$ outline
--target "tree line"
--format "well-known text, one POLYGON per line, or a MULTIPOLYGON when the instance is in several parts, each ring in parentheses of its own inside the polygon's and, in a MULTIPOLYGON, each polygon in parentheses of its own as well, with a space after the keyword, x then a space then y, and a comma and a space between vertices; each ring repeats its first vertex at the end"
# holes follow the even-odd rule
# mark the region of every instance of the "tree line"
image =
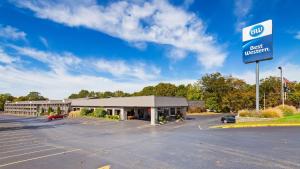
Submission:
MULTIPOLYGON (((187 98, 187 100, 201 100, 205 101, 205 108, 219 112, 236 112, 242 109, 255 109, 255 85, 248 84, 243 80, 230 76, 225 76, 220 73, 213 73, 211 74, 206 74, 193 84, 181 85, 176 85, 169 83, 162 83, 152 86, 146 86, 140 91, 132 93, 128 93, 119 90, 114 92, 110 91, 99 92, 84 90, 72 94, 67 98, 71 99, 91 97, 92 98, 126 97, 131 96, 147 96, 151 95, 162 96, 178 96, 187 98)), ((281 97, 280 93, 281 89, 281 81, 279 77, 271 76, 260 80, 260 108, 269 107, 273 107, 281 104, 281 97)), ((300 106, 300 82, 289 82, 288 85, 289 90, 287 94, 286 103, 298 107, 300 106)), ((43 100, 48 98, 43 97, 37 92, 32 92, 27 95, 28 96, 14 97, 8 94, 0 94, 0 110, 3 110, 3 105, 7 99, 7 101, 43 100)))

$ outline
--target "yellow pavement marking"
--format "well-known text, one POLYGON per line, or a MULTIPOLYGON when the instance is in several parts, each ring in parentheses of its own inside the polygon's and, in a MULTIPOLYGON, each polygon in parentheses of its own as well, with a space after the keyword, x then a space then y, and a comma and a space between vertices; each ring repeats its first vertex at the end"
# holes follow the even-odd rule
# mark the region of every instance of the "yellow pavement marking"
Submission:
POLYGON ((21 151, 26 150, 34 149, 34 148, 49 147, 53 147, 49 145, 43 145, 39 146, 33 145, 33 146, 20 149, 16 149, 3 152, 0 152, 1 153, 3 154, 8 153, 21 151))
POLYGON ((26 153, 18 154, 9 156, 1 157, 0 156, 0 160, 3 159, 14 157, 21 156, 29 154, 32 154, 40 152, 52 150, 56 149, 60 149, 55 147, 53 148, 51 148, 39 150, 26 153))
POLYGON ((105 165, 107 166, 103 166, 97 169, 110 169, 110 165, 105 165))
POLYGON ((54 156, 63 154, 67 153, 76 152, 74 151, 78 151, 81 149, 73 149, 75 150, 71 150, 58 153, 46 155, 33 158, 22 160, 13 162, 0 165, 0 168, 7 166, 13 165, 16 164, 25 162, 35 160, 44 158, 54 156))

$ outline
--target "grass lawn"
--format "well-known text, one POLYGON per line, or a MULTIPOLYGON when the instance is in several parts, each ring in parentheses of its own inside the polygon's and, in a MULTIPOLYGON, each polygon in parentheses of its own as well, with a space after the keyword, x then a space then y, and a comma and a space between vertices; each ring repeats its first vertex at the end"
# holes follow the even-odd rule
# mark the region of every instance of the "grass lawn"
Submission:
POLYGON ((229 124, 214 126, 210 128, 237 128, 254 127, 274 127, 279 126, 277 127, 288 126, 300 126, 300 114, 298 114, 294 115, 285 117, 270 121, 266 121, 248 122, 241 122, 233 124, 229 124))

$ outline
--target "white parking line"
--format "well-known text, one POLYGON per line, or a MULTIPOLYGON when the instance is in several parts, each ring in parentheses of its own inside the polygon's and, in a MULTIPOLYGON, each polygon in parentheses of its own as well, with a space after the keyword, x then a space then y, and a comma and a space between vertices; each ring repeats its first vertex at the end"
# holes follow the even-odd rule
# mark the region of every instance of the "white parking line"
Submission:
MULTIPOLYGON (((10 141, 8 141, 0 142, 0 144, 4 143, 17 142, 24 141, 28 141, 39 140, 35 138, 32 139, 21 139, 10 141)), ((1 148, 1 144, 0 146, 1 148)))
POLYGON ((54 147, 49 145, 43 145, 39 144, 37 144, 42 146, 40 146, 32 145, 34 146, 24 148, 11 150, 3 152, 0 152, 0 153, 4 154, 7 153, 16 152, 20 151, 33 149, 37 148, 46 147, 54 147))
POLYGON ((25 155, 32 154, 40 152, 52 150, 56 149, 60 149, 56 147, 53 148, 51 148, 39 150, 25 153, 13 155, 10 156, 0 157, 0 160, 3 159, 14 157, 21 156, 25 155))
POLYGON ((25 135, 23 136, 19 136, 9 137, 4 139, 0 139, 0 143, 2 141, 10 140, 14 140, 24 138, 34 137, 31 135, 25 135))
POLYGON ((13 162, 0 165, 0 168, 7 166, 16 164, 29 161, 40 159, 53 156, 59 155, 67 153, 76 152, 74 151, 78 151, 81 149, 75 149, 71 150, 58 153, 46 155, 45 156, 41 156, 33 158, 22 160, 13 162))
MULTIPOLYGON (((15 146, 21 145, 20 146, 22 145, 24 146, 28 145, 28 142, 19 142, 19 143, 14 144, 0 145, 0 148, 5 148, 15 146)), ((39 142, 42 140, 37 139, 35 140, 31 140, 34 142, 29 142, 30 143, 34 144, 35 143, 37 144, 42 142, 39 142)))
POLYGON ((26 131, 26 132, 12 133, 5 133, 1 134, 0 132, 0 137, 5 136, 12 136, 26 134, 32 134, 30 132, 26 131))

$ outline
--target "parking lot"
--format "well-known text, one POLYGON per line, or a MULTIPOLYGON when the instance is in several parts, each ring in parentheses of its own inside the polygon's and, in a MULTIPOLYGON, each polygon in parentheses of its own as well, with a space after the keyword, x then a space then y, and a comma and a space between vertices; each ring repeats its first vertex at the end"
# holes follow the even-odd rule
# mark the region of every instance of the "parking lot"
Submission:
POLYGON ((62 168, 66 169, 83 168, 92 169, 107 165, 117 169, 121 168, 156 169, 193 168, 300 168, 300 128, 262 128, 240 129, 211 129, 208 127, 219 123, 220 116, 213 116, 201 117, 195 116, 189 117, 187 121, 176 123, 171 123, 159 126, 150 126, 149 122, 136 120, 119 122, 114 121, 87 119, 65 119, 48 122, 46 119, 33 117, 29 118, 0 115, 0 168, 11 169, 26 169, 37 168, 41 169, 62 168))

